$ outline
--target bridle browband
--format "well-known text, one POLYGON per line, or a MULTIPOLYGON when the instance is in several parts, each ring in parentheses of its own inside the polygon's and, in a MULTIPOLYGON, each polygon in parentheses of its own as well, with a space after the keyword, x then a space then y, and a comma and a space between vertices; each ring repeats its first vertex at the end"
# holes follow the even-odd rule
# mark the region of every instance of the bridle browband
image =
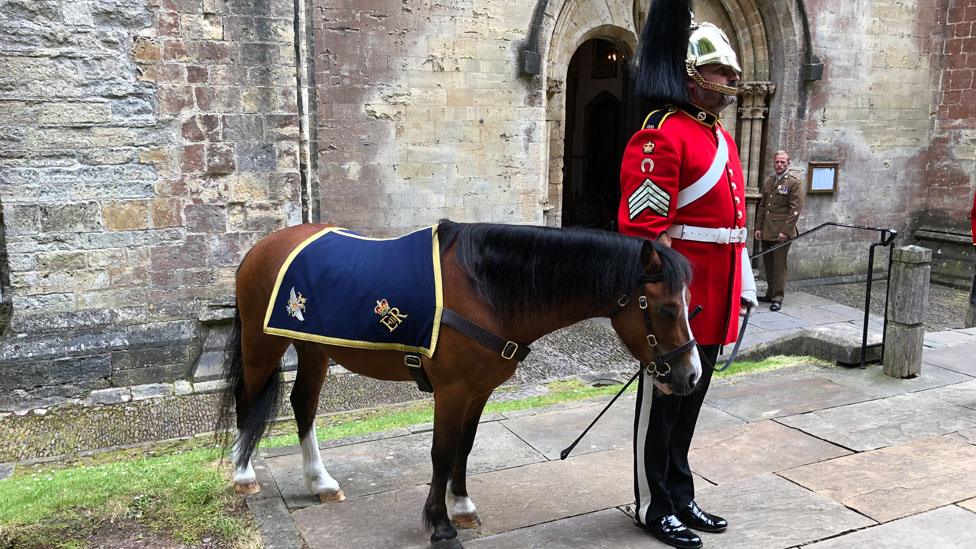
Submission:
MULTIPOLYGON (((660 353, 656 337, 653 333, 653 327, 647 298, 645 293, 642 289, 638 299, 638 306, 641 310, 647 334, 646 338, 654 356, 648 364, 641 364, 641 368, 647 368, 648 373, 656 380, 663 383, 670 382, 672 369, 670 363, 675 358, 693 349, 697 344, 694 338, 674 349, 665 353, 660 353)), ((664 281, 664 275, 660 273, 640 275, 638 279, 638 288, 642 288, 645 283, 660 283, 664 281)), ((623 295, 617 302, 617 307, 610 316, 614 316, 626 307, 630 299, 629 295, 623 295)))

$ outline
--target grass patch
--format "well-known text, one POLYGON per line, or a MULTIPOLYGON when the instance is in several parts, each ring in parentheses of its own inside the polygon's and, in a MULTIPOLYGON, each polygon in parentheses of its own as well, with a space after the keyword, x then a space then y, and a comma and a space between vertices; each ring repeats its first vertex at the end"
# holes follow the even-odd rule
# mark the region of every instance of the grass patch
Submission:
POLYGON ((748 373, 755 373, 777 369, 801 364, 805 364, 826 367, 832 366, 830 363, 814 357, 804 356, 786 356, 778 355, 759 361, 738 361, 733 363, 724 371, 715 373, 713 377, 720 378, 725 378, 748 373))
POLYGON ((252 546, 257 538, 256 529, 240 507, 240 498, 235 495, 226 475, 215 465, 216 452, 211 449, 148 457, 99 465, 60 469, 40 469, 0 482, 0 547, 82 547, 87 537, 107 523, 128 523, 146 529, 153 535, 179 543, 196 544, 208 537, 222 546, 252 546))

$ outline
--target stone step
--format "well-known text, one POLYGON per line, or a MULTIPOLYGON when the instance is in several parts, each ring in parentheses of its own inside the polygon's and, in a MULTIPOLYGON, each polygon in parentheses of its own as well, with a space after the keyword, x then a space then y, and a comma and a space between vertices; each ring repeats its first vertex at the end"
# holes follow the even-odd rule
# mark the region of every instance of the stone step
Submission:
MULTIPOLYGON (((761 360, 776 355, 797 356, 810 356, 846 365, 852 365, 861 363, 861 350, 863 335, 862 327, 849 322, 841 322, 811 327, 782 335, 771 340, 761 342, 740 351, 739 360, 761 360)), ((864 359, 866 363, 881 360, 882 334, 869 327, 864 359)))

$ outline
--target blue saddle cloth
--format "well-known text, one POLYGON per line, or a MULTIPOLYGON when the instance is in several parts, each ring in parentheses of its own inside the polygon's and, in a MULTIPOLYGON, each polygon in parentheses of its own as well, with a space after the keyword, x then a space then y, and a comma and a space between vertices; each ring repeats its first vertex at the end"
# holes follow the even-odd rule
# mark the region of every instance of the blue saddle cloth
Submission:
POLYGON ((364 237, 340 228, 327 228, 309 238, 296 248, 281 267, 265 316, 264 332, 297 339, 355 348, 398 350, 434 356, 442 308, 440 256, 436 230, 434 226, 394 239, 377 239, 364 237))

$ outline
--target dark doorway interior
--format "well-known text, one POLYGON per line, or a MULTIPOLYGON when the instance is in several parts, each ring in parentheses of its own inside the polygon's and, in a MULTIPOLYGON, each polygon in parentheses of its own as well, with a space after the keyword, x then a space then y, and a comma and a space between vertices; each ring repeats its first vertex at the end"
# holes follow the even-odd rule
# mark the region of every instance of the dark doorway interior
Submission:
POLYGON ((616 230, 616 214, 620 198, 619 185, 620 162, 626 142, 640 123, 639 114, 631 97, 629 74, 629 52, 607 40, 596 39, 583 43, 574 56, 568 69, 566 85, 566 123, 562 215, 563 227, 577 226, 616 230))

